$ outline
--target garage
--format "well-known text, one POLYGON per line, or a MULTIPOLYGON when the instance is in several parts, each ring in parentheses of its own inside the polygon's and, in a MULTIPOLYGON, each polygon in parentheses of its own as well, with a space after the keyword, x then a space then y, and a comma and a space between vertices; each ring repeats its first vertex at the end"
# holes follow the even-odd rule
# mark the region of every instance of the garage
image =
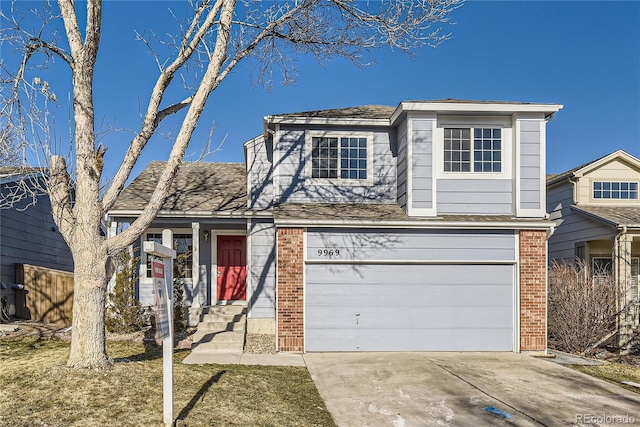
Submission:
POLYGON ((513 351, 515 326, 516 240, 513 233, 490 231, 458 231, 435 230, 369 232, 345 230, 313 230, 307 232, 307 258, 305 268, 305 351, 513 351))

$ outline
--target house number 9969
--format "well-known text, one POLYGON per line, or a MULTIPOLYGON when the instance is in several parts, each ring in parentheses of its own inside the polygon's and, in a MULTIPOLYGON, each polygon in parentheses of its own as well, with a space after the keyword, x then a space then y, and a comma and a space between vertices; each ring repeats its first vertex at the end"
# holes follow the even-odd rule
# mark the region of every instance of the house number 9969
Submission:
POLYGON ((319 249, 318 252, 318 256, 322 256, 327 257, 337 256, 340 254, 340 250, 338 249, 319 249))

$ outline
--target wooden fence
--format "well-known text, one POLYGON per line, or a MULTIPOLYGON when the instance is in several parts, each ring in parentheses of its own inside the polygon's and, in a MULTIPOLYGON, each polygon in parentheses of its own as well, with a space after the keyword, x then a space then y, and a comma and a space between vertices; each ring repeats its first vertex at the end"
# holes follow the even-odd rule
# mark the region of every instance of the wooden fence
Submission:
POLYGON ((16 316, 27 319, 67 325, 71 325, 74 283, 73 273, 25 264, 16 264, 16 282, 24 285, 27 292, 16 290, 16 316))

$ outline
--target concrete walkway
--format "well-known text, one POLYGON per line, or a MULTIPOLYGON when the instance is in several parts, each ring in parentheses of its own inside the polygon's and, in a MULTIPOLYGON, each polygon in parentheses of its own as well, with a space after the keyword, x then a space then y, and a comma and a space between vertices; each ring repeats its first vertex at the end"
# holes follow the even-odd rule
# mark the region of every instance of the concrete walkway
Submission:
POLYGON ((302 354, 296 353, 260 354, 234 353, 212 352, 191 352, 183 361, 184 364, 233 364, 252 365, 275 366, 306 366, 302 354))
POLYGON ((307 353, 304 357, 308 369, 321 395, 338 426, 352 427, 365 426, 377 427, 478 426, 593 426, 640 425, 640 395, 551 362, 523 354, 505 353, 307 353))

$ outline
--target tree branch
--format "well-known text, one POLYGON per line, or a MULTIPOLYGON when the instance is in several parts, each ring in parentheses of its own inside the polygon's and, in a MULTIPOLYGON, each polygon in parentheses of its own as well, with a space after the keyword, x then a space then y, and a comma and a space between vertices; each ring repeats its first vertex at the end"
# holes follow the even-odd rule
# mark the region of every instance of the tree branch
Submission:
POLYGON ((192 28, 197 25, 201 14, 197 12, 191 21, 190 30, 184 36, 183 43, 186 47, 180 51, 172 63, 165 69, 161 73, 157 80, 151 95, 141 130, 132 141, 129 146, 122 162, 103 198, 102 205, 105 212, 111 209, 129 177, 132 170, 143 149, 163 119, 187 106, 183 101, 163 110, 163 114, 159 114, 159 108, 165 93, 175 74, 191 57, 204 37, 214 24, 217 16, 225 2, 224 0, 218 0, 207 14, 207 16, 190 41, 186 40, 192 33, 192 28))
POLYGON ((183 157, 211 91, 217 86, 219 73, 226 58, 231 36, 231 24, 236 0, 226 0, 220 12, 220 19, 217 27, 217 35, 215 47, 205 74, 194 96, 173 147, 166 165, 150 198, 149 202, 140 215, 124 232, 113 237, 107 241, 109 254, 114 255, 133 243, 149 226, 161 208, 169 192, 171 183, 181 164, 183 157))

